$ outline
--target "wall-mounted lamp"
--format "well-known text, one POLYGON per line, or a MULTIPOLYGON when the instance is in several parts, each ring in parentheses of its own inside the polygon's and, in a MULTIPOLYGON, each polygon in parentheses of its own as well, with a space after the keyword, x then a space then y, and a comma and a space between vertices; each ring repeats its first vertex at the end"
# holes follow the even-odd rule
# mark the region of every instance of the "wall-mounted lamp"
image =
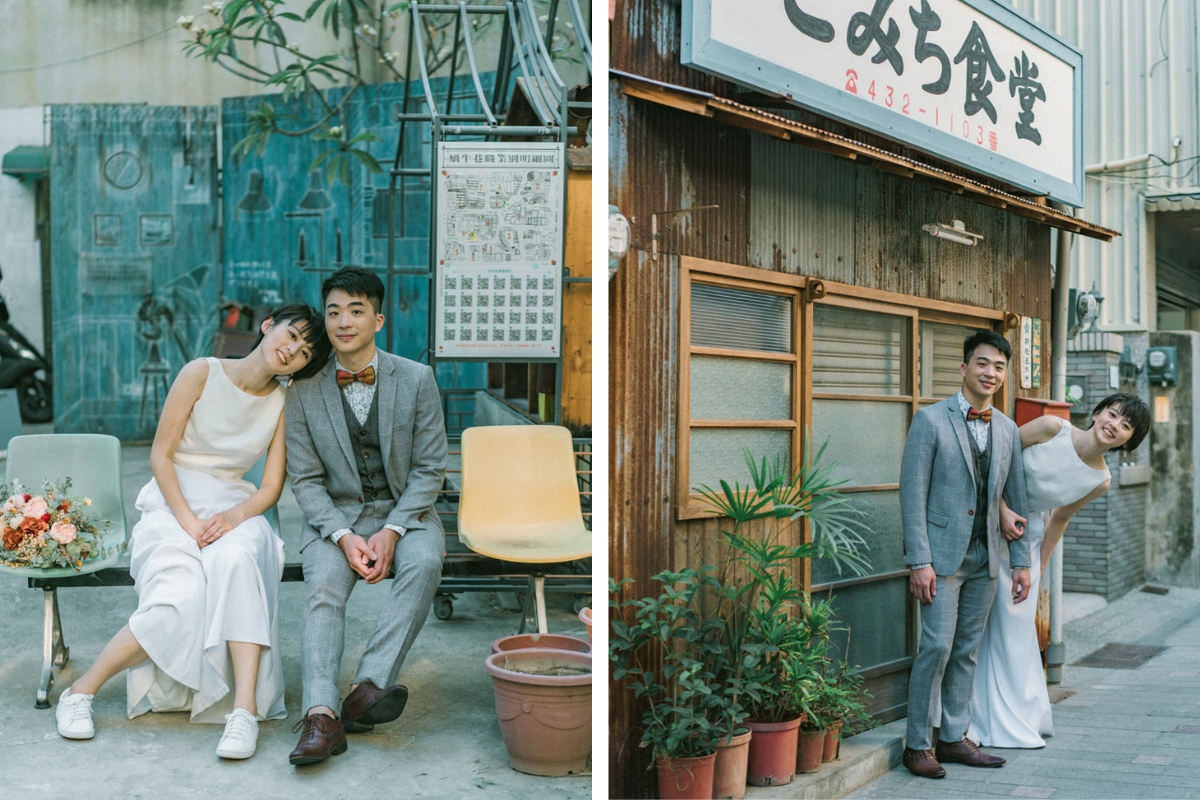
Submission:
POLYGON ((608 228, 609 278, 613 277, 617 271, 620 259, 624 257, 630 248, 631 238, 631 229, 628 221, 616 205, 609 204, 608 228))
POLYGON ((951 226, 943 223, 935 223, 922 225, 922 229, 934 237, 939 238, 969 246, 975 246, 978 241, 984 239, 983 235, 966 231, 964 223, 960 220, 953 220, 951 226))

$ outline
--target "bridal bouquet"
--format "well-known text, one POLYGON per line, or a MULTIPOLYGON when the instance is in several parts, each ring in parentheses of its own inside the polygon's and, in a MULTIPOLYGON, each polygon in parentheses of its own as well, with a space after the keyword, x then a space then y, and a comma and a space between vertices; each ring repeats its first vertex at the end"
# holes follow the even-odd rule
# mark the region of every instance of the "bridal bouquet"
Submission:
POLYGON ((103 531, 98 529, 93 516, 87 509, 91 504, 90 498, 70 495, 71 479, 67 478, 56 482, 47 480, 40 495, 28 493, 17 483, 0 485, 0 535, 0 564, 9 567, 55 568, 72 566, 79 571, 87 560, 99 558, 103 553, 103 531))

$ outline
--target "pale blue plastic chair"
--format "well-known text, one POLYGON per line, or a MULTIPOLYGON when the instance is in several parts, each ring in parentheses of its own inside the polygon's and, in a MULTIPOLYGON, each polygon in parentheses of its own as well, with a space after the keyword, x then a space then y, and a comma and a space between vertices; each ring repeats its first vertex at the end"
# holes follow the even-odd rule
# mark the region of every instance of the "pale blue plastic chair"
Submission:
POLYGON ((0 389, 0 457, 4 456, 10 439, 23 434, 17 391, 13 389, 0 389))
MULTIPOLYGON (((45 569, 31 568, 6 568, 6 572, 33 578, 50 579, 92 573, 115 565, 122 559, 128 534, 122 488, 122 475, 119 440, 112 436, 100 434, 40 434, 16 436, 9 441, 6 465, 6 482, 19 481, 27 491, 39 491, 46 480, 72 479, 71 493, 92 499, 91 510, 101 527, 104 520, 110 524, 104 534, 104 547, 113 549, 109 555, 89 562, 78 571, 70 567, 45 569)), ((43 667, 37 695, 37 707, 46 709, 53 680, 53 666, 63 667, 69 658, 69 648, 65 645, 57 599, 57 586, 43 586, 44 607, 43 667)))

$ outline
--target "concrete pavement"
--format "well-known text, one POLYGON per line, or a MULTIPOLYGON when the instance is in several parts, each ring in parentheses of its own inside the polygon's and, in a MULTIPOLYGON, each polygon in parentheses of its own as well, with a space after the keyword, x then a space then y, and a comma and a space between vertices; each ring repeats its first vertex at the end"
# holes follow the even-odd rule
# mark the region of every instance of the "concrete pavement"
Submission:
POLYGON ((999 796, 1033 798, 1200 798, 1200 590, 1173 588, 1165 596, 1135 591, 1063 627, 1067 654, 1063 685, 1051 688, 1055 733, 1042 750, 987 749, 1009 760, 1001 769, 982 769, 949 764, 946 779, 919 779, 897 764, 886 774, 844 797, 853 798, 958 798, 999 796), (1074 667, 1069 665, 1108 643, 1165 646, 1163 652, 1133 670, 1074 667))
MULTIPOLYGON (((70 742, 56 735, 53 709, 36 710, 33 702, 41 665, 43 592, 27 588, 25 579, 0 575, 0 607, 5 610, 0 641, 0 796, 12 800, 31 798, 111 798, 250 797, 260 799, 405 797, 410 798, 590 798, 592 777, 544 778, 517 773, 508 764, 494 709, 491 683, 482 665, 495 637, 516 632, 520 615, 501 609, 492 594, 459 595, 451 620, 438 620, 431 614, 399 677, 412 694, 401 720, 351 737, 349 751, 321 764, 295 769, 286 760, 298 737, 290 731, 300 717, 300 634, 304 586, 294 582, 281 586, 281 635, 289 719, 261 723, 257 755, 244 762, 222 762, 213 754, 222 727, 189 724, 186 713, 149 714, 127 721, 124 677, 110 681, 94 700, 96 739, 70 742)), ((69 663, 56 673, 52 702, 95 656, 137 605, 133 588, 78 588, 59 590, 69 663)), ((348 610, 347 643, 340 684, 345 693, 389 583, 356 587, 348 610)), ((148 447, 124 447, 123 452, 124 486, 131 525, 138 518, 133 499, 149 476, 148 447)), ((586 637, 568 597, 550 594, 549 630, 586 637)), ((297 560, 300 512, 287 488, 279 506, 288 561, 297 560)))

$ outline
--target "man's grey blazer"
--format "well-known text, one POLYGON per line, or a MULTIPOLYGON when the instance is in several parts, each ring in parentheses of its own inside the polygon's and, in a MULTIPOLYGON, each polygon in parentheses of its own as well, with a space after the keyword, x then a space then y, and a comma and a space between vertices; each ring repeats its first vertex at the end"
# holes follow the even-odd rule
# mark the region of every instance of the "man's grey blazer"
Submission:
MULTIPOLYGON (((951 575, 959 569, 969 546, 974 519, 975 489, 975 467, 968 438, 968 427, 955 396, 918 411, 908 433, 901 467, 900 494, 906 565, 931 563, 937 576, 951 575)), ((1025 517, 1027 504, 1019 432, 1014 422, 994 407, 988 446, 991 453, 988 487, 987 549, 990 577, 998 578, 1000 546, 1008 544, 1012 568, 1030 567, 1032 557, 1025 537, 1006 543, 1000 533, 999 502, 1002 495, 1010 509, 1025 517)))
MULTIPOLYGON (((385 521, 409 530, 424 528, 444 529, 433 507, 442 484, 447 461, 447 442, 439 393, 431 367, 379 350, 375 403, 377 407, 382 460, 389 485, 397 503, 385 521)), ((286 408, 287 465, 295 497, 306 518, 302 529, 301 548, 340 529, 351 528, 363 509, 361 483, 344 411, 341 391, 336 382, 336 357, 331 357, 324 369, 314 378, 294 382, 288 389, 286 408)))

